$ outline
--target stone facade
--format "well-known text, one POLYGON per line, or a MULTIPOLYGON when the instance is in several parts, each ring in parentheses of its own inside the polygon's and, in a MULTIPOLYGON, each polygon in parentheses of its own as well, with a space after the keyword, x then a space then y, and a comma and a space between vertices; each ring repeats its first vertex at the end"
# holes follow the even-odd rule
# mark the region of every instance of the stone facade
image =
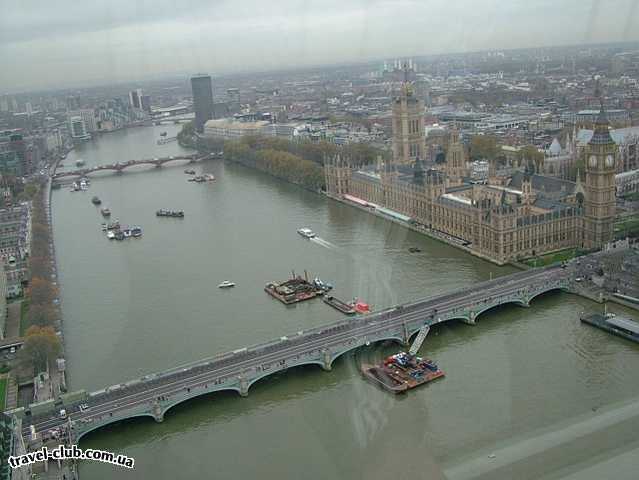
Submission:
MULTIPOLYGON (((467 177, 469 171, 466 153, 456 131, 452 133, 444 164, 430 169, 425 169, 418 151, 408 151, 417 155, 406 155, 406 131, 394 128, 394 159, 386 164, 357 169, 350 166, 348 159, 338 156, 325 160, 325 178, 328 195, 340 199, 352 200, 371 209, 389 209, 409 218, 412 225, 465 248, 472 253, 500 264, 567 248, 598 248, 612 239, 612 223, 614 219, 615 193, 614 160, 615 144, 606 138, 608 129, 606 117, 602 110, 592 142, 586 147, 590 157, 597 159, 587 166, 585 184, 534 174, 528 169, 515 172, 507 178, 492 178, 488 184, 471 183, 467 177)), ((394 122, 404 126, 416 112, 406 113, 410 91, 405 85, 394 108, 394 122)))

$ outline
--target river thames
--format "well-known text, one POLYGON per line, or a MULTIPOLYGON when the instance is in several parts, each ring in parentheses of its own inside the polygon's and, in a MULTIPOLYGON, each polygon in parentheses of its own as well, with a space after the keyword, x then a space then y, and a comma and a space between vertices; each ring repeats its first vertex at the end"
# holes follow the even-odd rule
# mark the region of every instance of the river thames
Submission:
MULTIPOLYGON (((72 192, 66 187, 52 192, 53 223, 62 300, 68 376, 71 389, 93 390, 218 353, 225 352, 340 319, 340 314, 317 299, 287 308, 262 291, 267 281, 287 279, 292 269, 334 283, 336 297, 361 298, 376 309, 441 293, 515 271, 511 267, 498 267, 392 223, 238 165, 212 161, 192 166, 198 172, 215 174, 214 183, 188 183, 184 164, 161 168, 137 167, 119 175, 94 175, 88 192, 72 192), (107 240, 100 227, 102 216, 90 200, 95 194, 121 223, 143 227, 143 237, 120 242, 107 240), (185 210, 185 219, 156 218, 156 209, 185 210), (320 236, 309 242, 295 232, 306 225, 320 236), (221 290, 216 286, 225 279, 237 283, 235 289, 221 290), (408 253, 408 247, 420 247, 421 253, 408 253)), ((247 478, 282 479, 436 478, 440 468, 452 478, 463 478, 463 465, 505 444, 524 440, 566 421, 590 422, 599 410, 639 400, 639 350, 635 345, 579 323, 578 313, 600 307, 590 301, 564 293, 550 293, 533 301, 530 309, 507 305, 481 315, 476 326, 450 322, 433 329, 421 349, 447 373, 444 379, 396 398, 363 381, 357 365, 397 351, 398 345, 374 345, 337 360, 331 373, 316 367, 299 368, 264 379, 252 387, 246 399, 232 393, 211 394, 170 409, 161 425, 148 418, 117 424, 87 435, 80 446, 110 450, 136 458, 133 472, 91 462, 80 465, 80 478, 227 479, 247 478)), ((102 136, 78 147, 65 161, 67 170, 81 157, 88 166, 187 152, 176 143, 156 145, 162 131, 175 136, 178 125, 133 128, 102 136)), ((619 455, 616 442, 609 443, 593 438, 583 449, 619 455)), ((560 449, 556 469, 588 460, 560 449)), ((529 471, 545 476, 545 465, 539 464, 529 471)), ((489 478, 511 478, 503 471, 489 478)))

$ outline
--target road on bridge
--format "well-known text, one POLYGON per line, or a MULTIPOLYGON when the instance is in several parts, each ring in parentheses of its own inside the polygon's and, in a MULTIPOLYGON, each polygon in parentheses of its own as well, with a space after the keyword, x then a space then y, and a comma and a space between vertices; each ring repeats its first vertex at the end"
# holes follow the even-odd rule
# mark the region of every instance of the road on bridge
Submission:
MULTIPOLYGON (((345 320, 289 336, 284 339, 225 354, 158 374, 148 375, 139 383, 124 384, 91 394, 86 402, 81 402, 65 407, 71 420, 76 423, 103 422, 111 417, 115 420, 128 411, 146 406, 149 412, 159 399, 170 399, 198 389, 204 394, 209 385, 219 385, 230 379, 234 379, 251 369, 276 372, 287 368, 287 362, 311 353, 351 344, 359 345, 361 340, 392 328, 401 327, 410 323, 418 327, 426 323, 438 323, 438 319, 448 315, 448 319, 455 318, 454 314, 469 305, 480 306, 490 302, 493 298, 505 296, 526 290, 532 285, 548 285, 571 278, 574 269, 555 266, 542 269, 525 271, 477 284, 469 288, 385 310, 362 317, 345 320), (89 408, 80 412, 80 403, 86 403, 89 408)), ((60 418, 56 410, 47 414, 25 418, 23 434, 28 437, 31 424, 39 434, 46 434, 68 423, 69 419, 60 418)))

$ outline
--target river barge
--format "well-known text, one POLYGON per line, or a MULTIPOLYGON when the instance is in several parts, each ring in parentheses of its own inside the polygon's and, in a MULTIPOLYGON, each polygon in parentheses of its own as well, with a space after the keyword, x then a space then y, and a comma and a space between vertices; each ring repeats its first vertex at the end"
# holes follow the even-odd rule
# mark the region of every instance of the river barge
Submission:
POLYGON ((163 217, 184 218, 184 211, 180 210, 176 211, 161 209, 157 211, 156 212, 156 216, 161 217, 163 217))
POLYGON ((412 356, 405 352, 400 352, 396 354, 388 357, 381 363, 376 365, 362 364, 360 368, 362 373, 366 379, 390 392, 397 394, 402 393, 419 386, 445 376, 444 372, 433 362, 416 356, 412 356))
POLYGON ((287 305, 304 301, 323 295, 330 290, 332 286, 323 282, 317 278, 311 282, 306 278, 300 276, 296 276, 293 271, 293 277, 286 281, 280 283, 276 282, 271 282, 267 283, 264 289, 268 294, 287 305))
POLYGON ((331 295, 325 294, 323 297, 323 301, 327 304, 341 312, 348 315, 352 315, 356 313, 356 311, 353 304, 344 302, 331 295))
POLYGON ((580 317, 581 322, 594 326, 614 335, 639 343, 639 323, 636 322, 628 318, 618 316, 612 313, 598 313, 585 316, 580 317))

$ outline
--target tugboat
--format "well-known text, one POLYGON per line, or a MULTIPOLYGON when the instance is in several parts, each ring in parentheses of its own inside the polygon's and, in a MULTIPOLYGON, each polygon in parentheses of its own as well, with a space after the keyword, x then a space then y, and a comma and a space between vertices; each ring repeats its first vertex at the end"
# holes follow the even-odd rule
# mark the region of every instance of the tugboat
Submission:
POLYGON ((102 208, 101 211, 102 216, 105 217, 110 217, 111 213, 110 209, 108 208, 102 208))
POLYGON ((317 235, 309 228, 301 228, 297 230, 297 233, 301 235, 303 237, 309 239, 313 238, 317 235))
POLYGON ((218 285, 218 288, 231 288, 235 286, 236 285, 235 283, 228 280, 224 280, 223 282, 218 285))
POLYGON ((96 196, 94 196, 91 200, 91 202, 95 205, 100 205, 102 203, 100 199, 96 196))

